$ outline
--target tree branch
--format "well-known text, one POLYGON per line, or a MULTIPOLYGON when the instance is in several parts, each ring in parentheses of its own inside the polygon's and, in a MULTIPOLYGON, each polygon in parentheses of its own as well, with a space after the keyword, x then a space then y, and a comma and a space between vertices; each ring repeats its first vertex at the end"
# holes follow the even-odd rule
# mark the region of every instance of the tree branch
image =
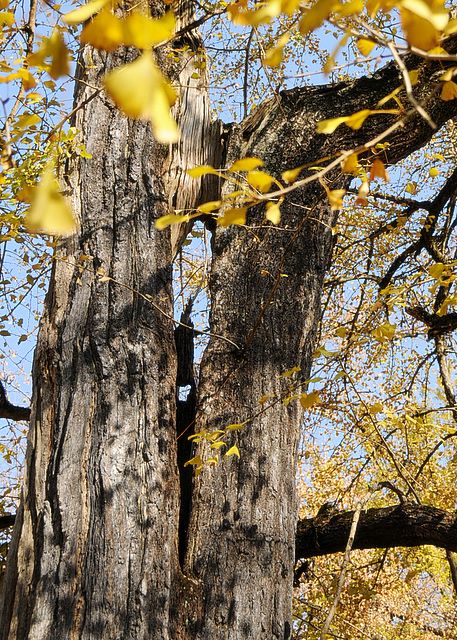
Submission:
MULTIPOLYGON (((395 547, 411 547, 423 545, 432 545, 451 551, 457 551, 457 512, 452 513, 433 507, 408 503, 398 506, 369 509, 361 513, 352 549, 390 548, 395 547)), ((332 518, 313 518, 300 520, 297 527, 296 542, 296 559, 303 559, 340 552, 344 552, 348 540, 354 511, 337 513, 332 518)))
POLYGON ((13 526, 15 522, 16 517, 15 514, 5 514, 0 516, 0 530, 4 530, 5 529, 13 526))
POLYGON ((28 421, 30 418, 30 408, 26 407, 21 407, 11 404, 7 398, 6 392, 3 384, 0 380, 0 418, 16 420, 17 421, 28 421))
MULTIPOLYGON (((395 128, 395 115, 384 114, 368 117, 361 128, 355 131, 343 124, 332 135, 316 134, 317 122, 326 119, 349 115, 364 109, 376 110, 378 102, 401 86, 402 80, 395 63, 391 63, 371 76, 332 85, 298 87, 281 91, 261 104, 231 132, 236 137, 239 155, 253 153, 264 159, 276 173, 286 168, 301 166, 310 166, 319 161, 326 163, 342 150, 349 151, 362 146, 392 129, 385 139, 390 144, 383 152, 383 159, 389 163, 396 163, 424 145, 436 131, 413 109, 405 109, 399 114, 395 128)), ((407 70, 418 69, 420 73, 420 81, 414 88, 415 99, 424 108, 438 128, 457 115, 457 100, 443 101, 440 96, 441 84, 438 79, 443 70, 443 62, 423 59, 411 54, 402 58, 407 70)), ((451 55, 457 51, 457 34, 453 34, 444 44, 451 55)), ((389 102, 382 108, 398 107, 389 102)), ((405 97, 402 91, 398 97, 405 97)))

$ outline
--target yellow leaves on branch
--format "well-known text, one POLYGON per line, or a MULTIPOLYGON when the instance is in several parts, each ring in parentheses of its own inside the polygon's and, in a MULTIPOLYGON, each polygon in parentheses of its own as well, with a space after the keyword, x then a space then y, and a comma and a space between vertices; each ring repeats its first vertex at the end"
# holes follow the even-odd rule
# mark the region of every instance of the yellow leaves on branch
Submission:
POLYGON ((155 138, 160 142, 165 143, 177 142, 179 135, 178 127, 171 115, 170 108, 174 103, 177 97, 175 91, 162 75, 157 66, 151 52, 144 52, 138 59, 131 63, 118 68, 109 73, 104 80, 105 88, 118 107, 129 117, 150 121, 155 138))
MULTIPOLYGON (((281 14, 291 15, 299 9, 302 14, 299 25, 300 32, 305 35, 317 29, 328 19, 362 14, 365 9, 374 17, 378 11, 388 13, 395 9, 399 11, 404 34, 409 45, 427 51, 437 46, 442 38, 457 28, 449 19, 444 0, 350 0, 343 2, 336 0, 317 0, 309 7, 303 10, 300 0, 269 0, 255 4, 254 8, 249 8, 249 0, 237 0, 227 5, 227 13, 234 24, 254 27, 270 23, 281 14)), ((284 46, 283 36, 274 48, 269 50, 263 60, 266 65, 275 67, 282 62, 282 50, 284 46)), ((357 40, 356 45, 363 56, 368 56, 375 46, 375 41, 362 37, 357 40)))
POLYGON ((283 51, 285 46, 289 40, 290 34, 286 33, 278 39, 276 46, 268 50, 265 55, 263 61, 264 64, 273 68, 278 67, 281 63, 283 59, 283 51))
POLYGON ((26 215, 25 224, 28 231, 32 233, 39 233, 58 236, 68 236, 74 233, 77 229, 77 225, 71 209, 60 190, 58 182, 54 175, 54 169, 51 163, 45 167, 38 185, 32 192, 32 204, 26 215))

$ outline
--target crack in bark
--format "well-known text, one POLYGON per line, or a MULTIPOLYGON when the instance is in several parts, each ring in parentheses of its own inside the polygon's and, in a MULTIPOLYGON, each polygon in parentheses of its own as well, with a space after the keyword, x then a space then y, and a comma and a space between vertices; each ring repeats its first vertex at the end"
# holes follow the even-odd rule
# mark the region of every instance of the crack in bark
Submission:
POLYGON ((195 423, 196 409, 197 387, 194 372, 194 326, 191 319, 192 306, 195 298, 191 297, 188 302, 180 318, 180 324, 174 329, 174 335, 177 357, 176 398, 177 459, 180 482, 180 503, 178 544, 180 565, 183 569, 187 545, 188 530, 192 498, 192 466, 185 467, 185 463, 191 458, 192 442, 187 438, 195 423), (180 399, 180 389, 190 385, 190 389, 185 400, 180 399))

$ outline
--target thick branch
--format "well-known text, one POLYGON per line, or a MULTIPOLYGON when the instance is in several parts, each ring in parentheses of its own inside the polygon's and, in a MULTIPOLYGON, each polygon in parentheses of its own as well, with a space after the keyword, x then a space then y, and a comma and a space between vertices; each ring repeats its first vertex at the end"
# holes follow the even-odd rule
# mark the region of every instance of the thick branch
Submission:
POLYGON ((13 526, 15 522, 16 517, 15 514, 5 514, 0 516, 0 530, 2 530, 13 526))
POLYGON ((17 421, 28 421, 30 418, 30 408, 26 407, 21 407, 11 404, 7 398, 5 390, 2 382, 0 382, 0 418, 16 420, 17 421))
MULTIPOLYGON (((361 512, 357 530, 352 548, 359 549, 402 547, 412 547, 422 545, 433 545, 451 551, 457 551, 457 512, 450 513, 433 507, 413 504, 404 504, 399 506, 371 509, 361 512)), ((330 518, 314 518, 299 520, 296 537, 296 559, 304 559, 344 551, 347 543, 354 512, 341 512, 330 518)))
MULTIPOLYGON (((240 125, 238 131, 240 152, 256 150, 277 171, 303 164, 307 165, 325 157, 331 157, 338 151, 353 149, 380 135, 392 125, 397 117, 402 122, 386 140, 390 144, 382 156, 390 163, 396 163, 427 143, 435 132, 425 120, 413 110, 409 109, 408 101, 404 95, 400 94, 405 110, 397 116, 387 114, 368 117, 361 129, 354 131, 345 125, 339 126, 333 135, 316 134, 316 124, 324 119, 348 115, 363 109, 377 109, 377 103, 400 86, 403 82, 395 63, 391 63, 371 76, 332 85, 299 87, 282 91, 276 96, 259 105, 240 125)), ((420 69, 420 81, 414 89, 415 97, 439 128, 447 121, 457 115, 457 100, 443 101, 440 97, 441 83, 438 79, 443 62, 427 61, 413 55, 403 58, 407 69, 420 69)), ((457 34, 453 34, 445 43, 447 51, 451 54, 457 52, 457 34)), ((383 108, 396 108, 397 104, 389 102, 383 108)))

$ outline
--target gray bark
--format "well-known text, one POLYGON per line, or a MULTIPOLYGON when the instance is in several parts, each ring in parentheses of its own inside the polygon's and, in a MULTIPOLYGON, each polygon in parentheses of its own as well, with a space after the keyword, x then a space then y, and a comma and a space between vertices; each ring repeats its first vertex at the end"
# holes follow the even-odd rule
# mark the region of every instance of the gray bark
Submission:
MULTIPOLYGON (((81 232, 58 251, 35 354, 33 408, 21 512, 15 529, 17 560, 10 564, 0 638, 107 638, 143 638, 150 637, 173 638, 170 601, 177 574, 177 535, 179 494, 174 427, 175 397, 175 363, 172 337, 171 248, 168 234, 157 235, 153 220, 166 212, 162 173, 166 150, 154 143, 148 125, 127 120, 104 97, 90 101, 77 115, 76 125, 84 134, 91 161, 82 160, 71 172, 71 199, 81 221, 81 232), (114 280, 103 283, 95 272, 101 267, 114 280), (161 313, 136 292, 151 296, 161 313), (89 269, 80 256, 91 256, 89 269)), ((95 65, 84 70, 84 80, 95 86, 106 69, 102 56, 91 52, 95 65)), ((75 101, 83 101, 92 90, 79 83, 75 101)), ((111 59, 113 66, 123 60, 111 59)))
MULTIPOLYGON (((174 201, 186 159, 155 144, 147 125, 126 120, 102 94, 87 104, 75 121, 94 159, 81 161, 71 172, 72 199, 81 219, 81 233, 59 250, 45 307, 34 365, 34 394, 24 493, 11 550, 0 632, 1 640, 113 639, 286 640, 290 635, 292 574, 296 518, 295 478, 297 441, 302 417, 296 403, 276 405, 233 436, 241 452, 241 460, 227 459, 214 469, 205 469, 194 485, 187 554, 182 575, 178 557, 179 485, 176 457, 175 390, 176 373, 171 300, 171 243, 169 234, 156 232, 153 221, 174 201), (81 268, 80 256, 90 255, 93 268, 81 268), (95 273, 101 267, 112 280, 103 283, 95 273)), ((260 395, 278 396, 285 391, 281 371, 300 364, 303 381, 308 377, 319 318, 322 282, 331 258, 333 216, 320 185, 313 184, 292 194, 282 207, 284 231, 262 225, 263 213, 257 208, 249 221, 260 226, 253 234, 234 227, 214 231, 211 283, 211 331, 231 339, 239 348, 212 338, 201 367, 196 428, 215 428, 250 418, 257 410, 260 395)), ((400 83, 396 72, 389 68, 376 78, 337 86, 299 89, 279 95, 231 131, 226 159, 221 156, 222 141, 213 137, 203 96, 195 114, 183 128, 225 164, 244 154, 264 157, 268 170, 276 173, 370 138, 388 122, 380 117, 359 132, 345 130, 332 137, 315 135, 316 121, 370 106, 400 83)), ((392 141, 390 161, 396 161, 424 143, 432 133, 422 121, 414 117, 392 141)), ((120 63, 120 57, 93 54, 75 98, 82 101, 109 66, 120 63)), ((456 106, 439 101, 436 92, 427 97, 426 107, 439 125, 456 114, 456 106)), ((186 208, 203 193, 200 188, 185 199, 186 208)), ((189 92, 183 117, 197 104, 189 92)), ((337 177, 334 185, 345 186, 348 178, 337 177)), ((207 150, 194 156, 206 160, 207 150)))

